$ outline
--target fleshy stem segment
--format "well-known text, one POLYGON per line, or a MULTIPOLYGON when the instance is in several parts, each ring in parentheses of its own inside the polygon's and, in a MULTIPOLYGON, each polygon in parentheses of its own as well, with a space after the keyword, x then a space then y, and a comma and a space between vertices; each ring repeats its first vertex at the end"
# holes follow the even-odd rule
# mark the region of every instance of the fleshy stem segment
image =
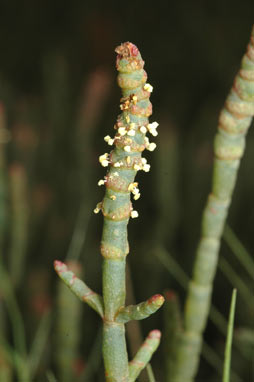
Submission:
POLYGON ((154 330, 149 333, 149 334, 142 345, 134 358, 129 364, 129 382, 135 382, 136 379, 140 373, 145 367, 150 360, 152 355, 156 350, 158 347, 160 342, 161 334, 159 330, 154 330))
POLYGON ((212 190, 204 210, 201 227, 201 236, 197 250, 192 279, 189 285, 184 313, 184 331, 179 340, 173 364, 168 381, 173 382, 192 382, 197 371, 202 342, 202 334, 205 328, 210 305, 213 281, 215 275, 221 238, 236 181, 240 160, 243 155, 245 146, 245 138, 254 113, 254 28, 253 26, 250 42, 241 64, 240 70, 236 77, 232 88, 219 117, 219 125, 214 144, 214 150, 215 156, 214 160, 212 190))
POLYGON ((91 307, 103 318, 103 304, 102 297, 90 289, 83 281, 76 277, 74 273, 68 269, 66 265, 60 261, 56 260, 54 263, 54 267, 59 276, 66 284, 75 295, 82 301, 87 303, 91 307))
POLYGON ((102 211, 104 218, 104 222, 101 245, 101 253, 103 257, 103 298, 94 292, 71 272, 64 263, 56 260, 54 264, 55 269, 59 276, 78 298, 90 305, 103 319, 103 353, 106 382, 134 382, 141 371, 149 361, 159 344, 161 334, 157 329, 150 333, 133 360, 128 363, 125 335, 125 323, 131 320, 142 320, 157 311, 164 301, 164 297, 160 295, 155 295, 145 302, 132 306, 125 307, 125 273, 126 257, 129 252, 129 248, 127 236, 127 227, 130 217, 134 218, 138 217, 138 212, 133 209, 130 197, 133 193, 133 199, 137 201, 140 197, 138 182, 134 182, 137 171, 142 170, 147 172, 151 169, 146 159, 140 156, 145 149, 152 151, 156 148, 156 143, 150 142, 145 133, 149 132, 153 137, 157 136, 158 122, 149 123, 148 118, 152 113, 152 107, 149 98, 153 89, 151 85, 146 83, 147 75, 143 68, 144 62, 137 47, 128 41, 116 48, 117 55, 116 66, 119 72, 118 83, 122 90, 122 95, 120 107, 122 111, 114 127, 116 131, 115 137, 105 136, 104 140, 111 146, 115 145, 114 150, 99 157, 99 161, 103 167, 110 167, 104 179, 99 180, 98 186, 106 185, 105 197, 102 202, 98 203, 93 212, 97 213, 102 211))

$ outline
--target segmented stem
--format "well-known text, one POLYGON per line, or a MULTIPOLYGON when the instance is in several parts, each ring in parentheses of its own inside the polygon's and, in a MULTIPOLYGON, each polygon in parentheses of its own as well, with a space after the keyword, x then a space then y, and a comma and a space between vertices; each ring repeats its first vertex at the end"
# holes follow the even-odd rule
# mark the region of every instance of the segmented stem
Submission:
POLYGON ((98 182, 98 186, 105 185, 106 189, 105 196, 102 202, 98 203, 93 212, 97 213, 101 210, 104 216, 104 222, 101 245, 101 253, 103 257, 103 298, 94 292, 72 272, 68 270, 67 266, 59 261, 54 261, 55 269, 64 282, 81 300, 86 302, 103 317, 103 352, 106 382, 128 382, 134 380, 150 359, 160 342, 160 334, 158 330, 152 331, 129 366, 126 346, 124 322, 134 319, 143 319, 155 312, 164 303, 164 298, 160 295, 155 295, 146 302, 133 306, 125 307, 125 271, 126 257, 129 251, 127 235, 127 225, 130 217, 138 217, 138 212, 133 209, 130 197, 132 192, 134 200, 138 200, 140 196, 138 183, 134 181, 137 171, 142 170, 147 172, 151 169, 146 159, 141 157, 141 153, 146 149, 152 151, 156 148, 156 143, 150 143, 146 135, 147 131, 153 136, 157 136, 158 122, 148 123, 148 118, 152 112, 152 106, 149 100, 152 86, 146 83, 147 75, 143 68, 144 63, 137 47, 128 41, 116 48, 117 56, 116 67, 119 72, 118 83, 122 90, 122 95, 120 108, 121 112, 114 127, 116 131, 115 137, 106 136, 104 139, 110 146, 115 145, 115 149, 98 157, 100 162, 104 167, 110 166, 106 176, 98 182))
POLYGON ((214 147, 215 156, 214 161, 212 190, 210 194, 203 214, 200 241, 198 245, 192 280, 189 285, 184 314, 184 332, 178 344, 175 362, 167 380, 171 382, 188 382, 193 380, 197 370, 202 341, 202 333, 205 327, 209 310, 213 281, 217 265, 219 248, 222 234, 237 176, 240 160, 244 152, 245 144, 245 137, 254 114, 254 26, 253 28, 250 42, 242 61, 240 70, 235 79, 234 84, 226 101, 219 118, 218 132, 215 138, 214 147))
POLYGON ((159 345, 160 341, 161 335, 160 331, 156 330, 152 330, 149 334, 134 358, 129 364, 129 382, 134 382, 140 373, 144 368, 147 364, 151 358, 152 354, 155 352, 159 345))
POLYGON ((57 260, 54 263, 54 267, 59 276, 70 289, 81 301, 85 302, 92 308, 103 318, 103 306, 102 297, 88 287, 83 281, 76 277, 74 273, 68 269, 67 265, 57 260))
POLYGON ((164 302, 164 297, 158 294, 151 297, 151 298, 146 301, 136 305, 131 305, 126 307, 122 307, 118 312, 116 316, 116 321, 119 322, 126 323, 130 321, 131 320, 141 320, 146 318, 157 311, 162 305, 164 302))
POLYGON ((125 262, 129 249, 127 237, 127 225, 130 217, 138 217, 138 212, 134 211, 130 199, 130 194, 133 193, 134 199, 138 199, 140 195, 137 182, 133 182, 138 170, 149 171, 149 166, 141 156, 142 151, 146 148, 153 151, 155 144, 151 144, 145 134, 149 130, 153 135, 157 135, 156 128, 158 124, 148 124, 148 118, 152 112, 152 107, 149 99, 152 85, 146 84, 147 75, 143 68, 144 63, 136 46, 128 42, 116 47, 117 57, 116 67, 119 72, 118 83, 122 90, 123 96, 120 107, 122 111, 114 127, 117 131, 113 139, 108 136, 103 139, 110 145, 115 145, 114 150, 109 154, 102 155, 99 159, 103 167, 109 165, 109 169, 105 178, 98 183, 106 185, 105 197, 95 210, 96 213, 101 209, 104 216, 104 222, 101 246, 101 253, 103 257, 103 292, 104 308, 103 353, 107 382, 121 382, 128 381, 128 360, 125 341, 125 331, 123 322, 117 322, 116 316, 125 303, 125 262))

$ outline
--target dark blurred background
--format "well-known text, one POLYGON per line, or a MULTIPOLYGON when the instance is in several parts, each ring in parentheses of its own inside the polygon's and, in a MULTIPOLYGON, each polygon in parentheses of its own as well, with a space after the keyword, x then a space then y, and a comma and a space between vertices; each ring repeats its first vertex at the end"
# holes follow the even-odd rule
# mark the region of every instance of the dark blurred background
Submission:
MULTIPOLYGON (((114 48, 122 42, 131 41, 138 46, 144 59, 149 82, 154 88, 151 99, 154 111, 151 120, 160 122, 157 150, 147 156, 152 167, 149 174, 138 174, 142 198, 134 204, 141 217, 129 223, 130 252, 128 259, 135 298, 138 302, 167 289, 174 289, 184 302, 185 292, 174 271, 170 270, 157 252, 167 253, 187 275, 191 275, 191 268, 199 235, 201 214, 211 183, 213 138, 216 130, 218 115, 237 71, 249 39, 254 13, 254 1, 161 1, 153 2, 79 1, 25 1, 0 0, 0 96, 10 137, 5 150, 5 167, 8 178, 6 229, 4 243, 5 265, 10 272, 20 309, 23 315, 28 348, 33 341, 37 325, 45 311, 52 313, 50 321, 46 351, 34 380, 44 381, 47 370, 57 375, 55 328, 57 299, 57 278, 53 270, 53 259, 80 261, 82 268, 82 276, 93 289, 99 291, 101 287, 101 260, 99 248, 103 217, 92 214, 95 204, 102 199, 104 191, 96 185, 106 172, 99 165, 98 156, 108 150, 102 138, 108 134, 113 135, 113 126, 119 111, 120 91, 116 84, 115 55, 114 48)), ((250 253, 254 246, 253 224, 254 220, 253 198, 254 192, 253 164, 254 158, 254 132, 250 128, 245 155, 242 162, 228 222, 250 253)), ((253 282, 239 265, 228 246, 223 242, 221 251, 226 260, 237 273, 247 292, 237 300, 236 328, 253 328, 253 305, 245 303, 253 288, 253 282)), ((86 306, 82 306, 79 332, 78 373, 84 372, 100 325, 94 313, 86 306)), ((218 310, 227 318, 234 276, 226 276, 225 270, 218 271, 215 281, 213 301, 218 310)), ((213 323, 209 323, 205 339, 215 351, 222 356, 225 339, 213 323)), ((155 327, 163 330, 165 318, 162 311, 141 323, 142 336, 155 327)), ((217 381, 220 377, 212 364, 202 358, 199 381, 217 381)), ((236 361, 236 368, 243 381, 251 381, 250 357, 236 361)), ((154 358, 154 371, 159 381, 164 381, 163 368, 163 345, 154 358)), ((91 381, 102 381, 102 371, 93 373, 91 381)), ((10 325, 6 324, 9 341, 13 342, 10 325)), ((71 336, 72 327, 70 321, 66 333, 71 336)))

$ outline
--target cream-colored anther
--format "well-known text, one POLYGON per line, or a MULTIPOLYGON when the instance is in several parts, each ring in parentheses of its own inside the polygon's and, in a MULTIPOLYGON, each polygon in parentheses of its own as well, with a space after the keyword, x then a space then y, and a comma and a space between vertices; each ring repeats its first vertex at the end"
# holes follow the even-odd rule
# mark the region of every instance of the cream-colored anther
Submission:
POLYGON ((107 153, 104 154, 99 157, 99 161, 103 167, 107 167, 109 163, 108 156, 109 158, 109 154, 107 153))
POLYGON ((147 82, 144 86, 144 90, 145 90, 151 93, 153 90, 153 86, 148 83, 147 82))
POLYGON ((135 136, 136 133, 135 130, 132 129, 128 131, 127 134, 127 135, 131 136, 135 136))
POLYGON ((124 151, 129 152, 131 151, 131 147, 127 145, 128 146, 124 146, 124 151))
POLYGON ((145 126, 141 126, 140 128, 140 132, 144 134, 147 132, 147 128, 145 126))
POLYGON ((145 172, 149 172, 150 170, 150 166, 151 168, 150 164, 144 164, 143 169, 145 172))
POLYGON ((137 188, 138 184, 138 182, 133 182, 131 183, 130 183, 128 187, 128 191, 132 192, 134 188, 137 188))
POLYGON ((119 128, 118 129, 118 133, 122 136, 124 136, 125 135, 127 131, 126 131, 125 127, 121 127, 119 128))
POLYGON ((147 150, 152 151, 154 151, 156 147, 156 145, 153 141, 151 144, 150 142, 147 148, 147 150))

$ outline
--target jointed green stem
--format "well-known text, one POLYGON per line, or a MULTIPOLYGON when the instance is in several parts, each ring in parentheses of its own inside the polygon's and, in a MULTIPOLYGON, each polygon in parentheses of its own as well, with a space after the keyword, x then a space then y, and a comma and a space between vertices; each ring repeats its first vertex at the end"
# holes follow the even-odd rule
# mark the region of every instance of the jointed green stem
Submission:
POLYGON ((116 316, 116 321, 119 322, 126 323, 130 321, 131 320, 141 320, 146 318, 157 311, 162 305, 164 303, 164 299, 163 296, 159 295, 154 295, 148 300, 137 305, 131 305, 126 307, 122 307, 119 311, 116 316))
POLYGON ((129 364, 129 382, 134 382, 140 373, 144 368, 149 361, 153 353, 155 352, 159 345, 160 341, 161 334, 159 330, 155 330, 151 331, 141 347, 134 358, 129 364))
POLYGON ((212 190, 207 202, 203 215, 200 241, 194 266, 193 278, 190 282, 185 306, 184 319, 184 332, 178 344, 176 355, 176 361, 168 379, 171 382, 188 382, 193 380, 197 370, 202 341, 202 333, 205 327, 209 310, 214 276, 216 271, 220 242, 231 199, 237 176, 240 160, 244 152, 246 134, 254 114, 254 27, 251 36, 251 41, 243 58, 240 70, 220 115, 218 131, 215 139, 214 149, 215 153, 212 190))

